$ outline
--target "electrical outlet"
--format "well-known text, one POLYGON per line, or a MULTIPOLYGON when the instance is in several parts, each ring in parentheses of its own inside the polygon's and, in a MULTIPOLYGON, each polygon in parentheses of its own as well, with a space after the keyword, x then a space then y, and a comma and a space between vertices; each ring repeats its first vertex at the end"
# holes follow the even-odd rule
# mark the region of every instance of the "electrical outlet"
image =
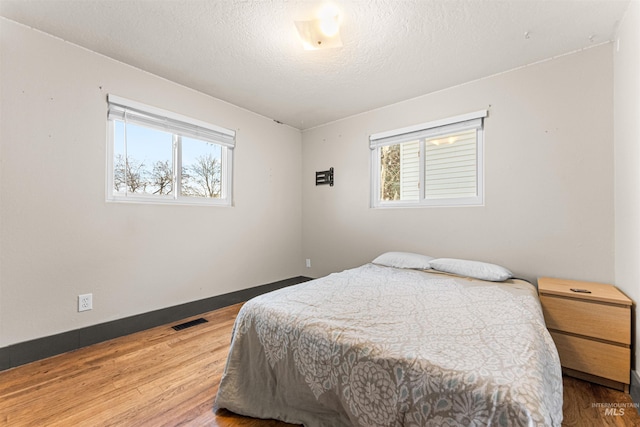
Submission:
POLYGON ((86 311, 92 309, 92 294, 84 294, 78 296, 78 312, 86 311))
POLYGON ((306 267, 309 268, 311 267, 311 261, 310 259, 306 259, 306 267))

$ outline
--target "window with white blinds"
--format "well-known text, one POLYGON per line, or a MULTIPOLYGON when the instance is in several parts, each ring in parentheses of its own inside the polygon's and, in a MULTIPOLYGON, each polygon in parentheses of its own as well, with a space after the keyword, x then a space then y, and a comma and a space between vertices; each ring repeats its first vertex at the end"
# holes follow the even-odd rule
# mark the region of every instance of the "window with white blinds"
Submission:
POLYGON ((220 205, 228 206, 232 204, 232 159, 236 132, 171 112, 115 96, 108 95, 108 120, 109 138, 107 168, 107 201, 146 203, 170 203, 220 205))
POLYGON ((483 205, 483 121, 487 114, 485 110, 464 115, 396 130, 372 135, 369 140, 372 154, 372 207, 483 205))

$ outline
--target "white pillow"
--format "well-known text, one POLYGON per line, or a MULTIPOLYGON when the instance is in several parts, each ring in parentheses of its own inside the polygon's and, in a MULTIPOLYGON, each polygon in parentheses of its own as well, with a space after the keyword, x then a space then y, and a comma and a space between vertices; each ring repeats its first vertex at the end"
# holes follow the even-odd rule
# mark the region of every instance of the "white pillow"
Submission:
POLYGON ((478 279, 490 281, 503 281, 512 278, 513 274, 507 269, 501 266, 484 262, 446 258, 435 259, 430 262, 431 268, 435 270, 478 279))
POLYGON ((430 261, 435 258, 419 254, 404 252, 387 252, 375 258, 372 262, 377 264, 391 267, 413 269, 430 269, 430 261))

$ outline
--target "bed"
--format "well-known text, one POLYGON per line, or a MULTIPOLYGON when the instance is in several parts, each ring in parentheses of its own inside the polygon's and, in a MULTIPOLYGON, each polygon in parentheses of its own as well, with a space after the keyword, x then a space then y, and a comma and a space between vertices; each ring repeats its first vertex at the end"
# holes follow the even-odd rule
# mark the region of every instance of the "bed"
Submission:
POLYGON ((229 355, 214 406, 246 416, 284 421, 309 426, 560 426, 562 419, 562 380, 558 354, 545 325, 535 287, 528 282, 511 279, 497 283, 436 272, 369 264, 259 296, 247 302, 241 309, 235 322, 229 355))

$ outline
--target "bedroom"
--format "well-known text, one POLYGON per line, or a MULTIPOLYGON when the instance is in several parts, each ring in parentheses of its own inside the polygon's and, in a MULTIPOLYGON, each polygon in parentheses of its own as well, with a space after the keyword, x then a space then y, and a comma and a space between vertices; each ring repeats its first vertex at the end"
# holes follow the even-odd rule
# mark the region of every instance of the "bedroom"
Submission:
MULTIPOLYGON (((433 93, 416 93, 402 101, 305 130, 273 122, 282 118, 257 114, 117 61, 7 19, 2 19, 2 79, 0 271, 0 367, 10 364, 9 349, 18 344, 297 276, 317 277, 365 263, 386 250, 405 250, 437 256, 476 259, 502 264, 528 279, 550 276, 614 283, 635 301, 639 301, 638 171, 638 97, 637 2, 630 2, 620 28, 592 47, 454 84, 433 93), (238 131, 234 176, 234 208, 213 208, 105 203, 106 95, 112 93, 238 131), (485 156, 485 205, 479 208, 371 209, 368 137, 374 133, 457 115, 488 108, 485 156), (315 187, 313 173, 335 167, 335 187, 315 187), (77 313, 77 295, 93 293, 93 310, 77 313), (191 268, 174 268, 180 261, 189 263, 191 268)), ((4 17, 10 2, 2 2, 4 17)), ((524 30, 516 35, 524 43, 524 30)))

